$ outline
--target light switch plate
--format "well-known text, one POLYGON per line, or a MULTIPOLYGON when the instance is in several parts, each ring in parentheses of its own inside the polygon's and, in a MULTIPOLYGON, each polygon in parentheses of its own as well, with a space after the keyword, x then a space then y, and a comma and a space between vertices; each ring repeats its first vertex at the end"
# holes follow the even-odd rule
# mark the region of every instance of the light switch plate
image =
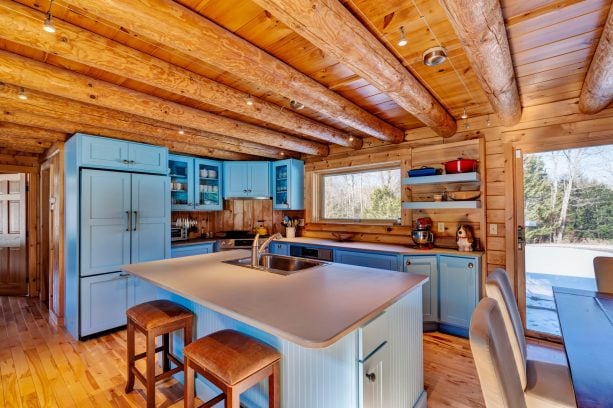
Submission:
POLYGON ((440 232, 444 232, 445 230, 445 224, 443 222, 439 222, 437 227, 437 231, 440 232))
POLYGON ((489 224, 489 231, 490 235, 497 235, 497 224, 493 223, 491 224, 489 224))

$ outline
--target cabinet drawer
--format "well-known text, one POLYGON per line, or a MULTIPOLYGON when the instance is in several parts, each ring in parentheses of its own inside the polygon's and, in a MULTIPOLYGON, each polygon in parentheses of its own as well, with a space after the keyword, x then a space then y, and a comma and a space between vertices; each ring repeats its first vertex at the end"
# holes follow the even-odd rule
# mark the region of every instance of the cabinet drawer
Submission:
POLYGON ((189 256, 206 254, 214 252, 214 243, 208 243, 204 244, 199 244, 183 246, 173 247, 171 250, 171 258, 177 258, 189 256))
POLYGON ((126 324, 126 311, 128 304, 128 273, 117 272, 98 276, 81 278, 81 296, 80 335, 81 337, 118 327, 126 324))
POLYGON ((359 342, 359 360, 362 361, 375 351, 379 346, 388 340, 386 337, 386 333, 388 333, 388 321, 386 313, 384 312, 367 323, 363 326, 359 328, 358 334, 359 342))
POLYGON ((388 270, 399 271, 398 259, 398 255, 390 254, 373 253, 369 252, 357 251, 340 250, 336 249, 334 256, 334 261, 340 263, 388 270))

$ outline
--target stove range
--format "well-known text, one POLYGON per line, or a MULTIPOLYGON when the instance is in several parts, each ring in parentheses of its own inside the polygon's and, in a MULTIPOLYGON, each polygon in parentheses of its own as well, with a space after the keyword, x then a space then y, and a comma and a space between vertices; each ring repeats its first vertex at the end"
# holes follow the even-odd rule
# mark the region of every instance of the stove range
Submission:
MULTIPOLYGON (((219 232, 215 234, 216 239, 218 237, 219 247, 220 250, 244 249, 249 249, 252 247, 254 239, 256 234, 252 232, 248 231, 227 231, 223 232, 219 232)), ((266 239, 269 236, 260 236, 260 238, 266 239)))

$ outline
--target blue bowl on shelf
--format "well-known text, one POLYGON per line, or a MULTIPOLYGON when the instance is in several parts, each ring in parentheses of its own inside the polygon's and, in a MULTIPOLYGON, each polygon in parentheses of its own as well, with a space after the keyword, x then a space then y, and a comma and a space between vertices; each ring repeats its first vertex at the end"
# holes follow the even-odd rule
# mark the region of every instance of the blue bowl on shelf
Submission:
POLYGON ((412 169, 408 171, 408 176, 411 177, 415 177, 430 176, 442 174, 442 169, 438 168, 428 167, 421 167, 423 168, 416 169, 412 169))

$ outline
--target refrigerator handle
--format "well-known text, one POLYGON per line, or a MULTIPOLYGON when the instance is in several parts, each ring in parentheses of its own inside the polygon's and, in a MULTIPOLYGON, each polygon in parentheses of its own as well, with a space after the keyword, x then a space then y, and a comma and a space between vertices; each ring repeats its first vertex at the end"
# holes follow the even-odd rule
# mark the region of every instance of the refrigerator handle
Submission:
POLYGON ((135 231, 137 230, 138 218, 138 212, 136 211, 134 211, 134 220, 133 231, 135 231))
POLYGON ((127 224, 126 231, 130 231, 131 223, 131 215, 130 211, 126 211, 127 220, 127 224))

